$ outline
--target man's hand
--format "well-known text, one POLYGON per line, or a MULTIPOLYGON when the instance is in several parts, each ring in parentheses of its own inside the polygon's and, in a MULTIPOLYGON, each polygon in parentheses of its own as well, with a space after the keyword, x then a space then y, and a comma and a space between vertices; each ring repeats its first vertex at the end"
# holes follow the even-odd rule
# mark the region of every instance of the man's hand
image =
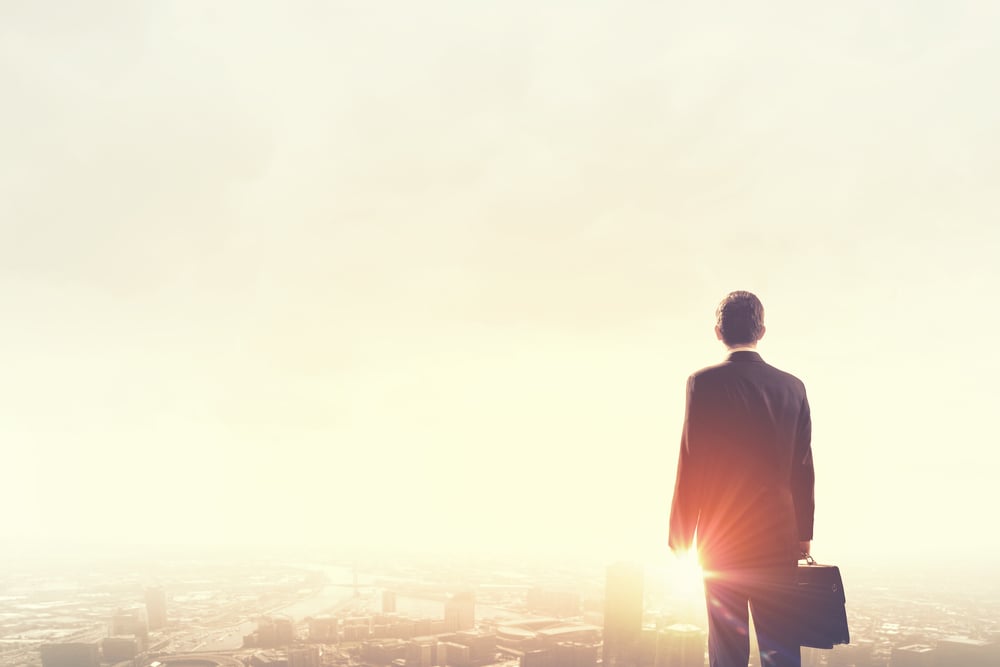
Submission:
POLYGON ((800 553, 810 554, 811 540, 805 541, 799 541, 799 547, 800 553))

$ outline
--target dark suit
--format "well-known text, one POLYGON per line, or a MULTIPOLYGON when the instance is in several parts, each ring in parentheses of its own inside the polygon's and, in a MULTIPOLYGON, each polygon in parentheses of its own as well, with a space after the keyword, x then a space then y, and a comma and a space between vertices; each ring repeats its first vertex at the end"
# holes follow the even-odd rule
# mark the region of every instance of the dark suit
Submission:
POLYGON ((782 644, 780 615, 775 594, 794 573, 799 541, 812 540, 814 506, 810 410, 802 381, 765 363, 755 351, 736 351, 723 363, 697 371, 688 379, 686 412, 670 520, 670 546, 675 549, 689 548, 696 532, 699 554, 707 574, 706 590, 709 600, 709 638, 712 666, 747 665, 743 644, 749 652, 746 624, 747 604, 753 609, 761 650, 784 654, 771 664, 798 665, 798 651, 782 644))

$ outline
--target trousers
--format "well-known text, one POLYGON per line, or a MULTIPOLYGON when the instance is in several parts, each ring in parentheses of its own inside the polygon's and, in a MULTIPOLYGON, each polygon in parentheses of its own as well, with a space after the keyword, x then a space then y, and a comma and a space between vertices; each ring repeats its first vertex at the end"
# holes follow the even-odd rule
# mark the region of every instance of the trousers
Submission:
POLYGON ((800 648, 792 636, 790 621, 794 619, 794 611, 791 607, 792 592, 795 586, 795 570, 786 568, 771 570, 734 570, 709 573, 705 579, 705 587, 709 629, 709 667, 747 667, 750 655, 749 614, 752 613, 762 667, 801 667, 800 648))

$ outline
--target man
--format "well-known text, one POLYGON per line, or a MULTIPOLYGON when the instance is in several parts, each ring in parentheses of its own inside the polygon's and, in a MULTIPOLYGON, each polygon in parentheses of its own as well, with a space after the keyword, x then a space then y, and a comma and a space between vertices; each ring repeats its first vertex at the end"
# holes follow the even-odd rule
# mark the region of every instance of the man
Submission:
POLYGON ((728 357, 723 363, 700 370, 688 378, 686 412, 670 520, 669 546, 676 553, 687 551, 696 540, 705 580, 709 625, 709 655, 711 667, 746 667, 749 659, 748 607, 752 611, 763 667, 800 667, 799 646, 788 630, 793 617, 785 595, 794 582, 798 554, 809 551, 814 513, 810 410, 802 381, 764 362, 755 347, 765 332, 762 304, 755 295, 741 290, 727 295, 717 309, 716 336, 728 347, 728 357))

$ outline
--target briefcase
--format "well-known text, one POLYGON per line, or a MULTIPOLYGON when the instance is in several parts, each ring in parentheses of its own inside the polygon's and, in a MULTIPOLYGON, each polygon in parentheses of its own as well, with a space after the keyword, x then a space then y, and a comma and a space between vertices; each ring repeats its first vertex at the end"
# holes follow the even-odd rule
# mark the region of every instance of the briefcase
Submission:
POLYGON ((801 646, 825 649, 832 649, 835 644, 848 644, 850 639, 845 606, 846 600, 841 576, 838 566, 819 564, 810 556, 804 553, 805 563, 798 563, 795 597, 793 605, 795 616, 794 627, 801 646))

